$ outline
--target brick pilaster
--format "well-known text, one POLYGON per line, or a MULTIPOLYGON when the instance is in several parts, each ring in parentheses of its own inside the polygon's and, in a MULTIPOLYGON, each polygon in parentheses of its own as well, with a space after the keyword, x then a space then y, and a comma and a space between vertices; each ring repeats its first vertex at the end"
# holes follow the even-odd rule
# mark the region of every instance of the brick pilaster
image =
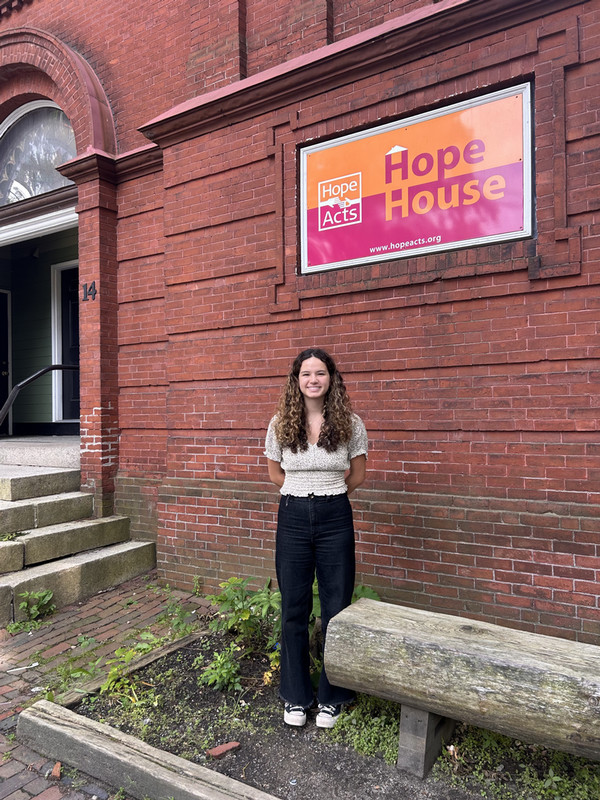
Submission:
POLYGON ((96 517, 112 514, 114 501, 114 479, 118 465, 117 346, 117 225, 116 193, 113 158, 103 153, 88 153, 60 170, 78 185, 80 312, 81 468, 83 489, 94 493, 96 517))

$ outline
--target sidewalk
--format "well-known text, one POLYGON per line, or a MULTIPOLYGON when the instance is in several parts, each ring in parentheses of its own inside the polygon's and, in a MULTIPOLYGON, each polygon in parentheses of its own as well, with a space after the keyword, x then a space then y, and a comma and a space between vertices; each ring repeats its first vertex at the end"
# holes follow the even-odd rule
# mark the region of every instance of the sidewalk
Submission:
MULTIPOLYGON (((92 779, 78 773, 74 775, 63 769, 60 777, 51 777, 55 764, 19 744, 15 737, 18 715, 23 708, 44 695, 51 673, 55 681, 56 671, 65 666, 75 650, 81 650, 82 642, 95 642, 89 656, 95 660, 102 657, 101 665, 114 654, 115 650, 126 642, 133 631, 154 626, 158 634, 160 627, 157 619, 165 610, 167 603, 175 601, 191 611, 203 613, 208 610, 208 601, 187 593, 158 589, 153 573, 100 593, 86 601, 62 609, 51 617, 51 621, 37 631, 20 633, 12 636, 0 628, 0 800, 89 800, 94 797, 105 800, 110 797, 110 789, 100 786, 92 779)), ((111 787, 114 792, 120 787, 111 787)))

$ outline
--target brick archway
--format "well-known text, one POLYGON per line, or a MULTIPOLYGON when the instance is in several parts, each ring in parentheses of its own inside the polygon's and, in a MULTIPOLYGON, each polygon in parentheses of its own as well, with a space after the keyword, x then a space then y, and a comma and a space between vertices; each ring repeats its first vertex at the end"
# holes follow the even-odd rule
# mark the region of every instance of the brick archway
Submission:
POLYGON ((48 97, 61 107, 69 119, 74 130, 78 155, 90 150, 111 154, 116 153, 116 145, 113 118, 106 96, 99 80, 90 66, 82 57, 57 38, 41 30, 22 28, 8 31, 0 35, 0 117, 34 96, 48 97))

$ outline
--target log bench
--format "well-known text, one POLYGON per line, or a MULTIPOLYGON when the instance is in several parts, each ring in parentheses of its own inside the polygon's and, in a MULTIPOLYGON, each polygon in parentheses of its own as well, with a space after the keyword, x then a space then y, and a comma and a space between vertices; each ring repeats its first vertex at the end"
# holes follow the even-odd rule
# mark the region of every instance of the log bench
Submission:
POLYGON ((362 598, 329 621, 324 658, 329 680, 334 684, 400 703, 401 713, 398 767, 424 778, 452 732, 456 720, 516 738, 600 761, 600 647, 506 628, 496 625, 362 598))

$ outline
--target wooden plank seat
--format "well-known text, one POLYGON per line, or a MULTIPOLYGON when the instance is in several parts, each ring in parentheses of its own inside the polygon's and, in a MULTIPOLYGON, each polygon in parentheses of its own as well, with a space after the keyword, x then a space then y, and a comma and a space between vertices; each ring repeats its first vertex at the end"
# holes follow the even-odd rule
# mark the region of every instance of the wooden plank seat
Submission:
POLYGON ((512 629, 460 617, 414 609, 363 598, 332 619, 328 627, 324 661, 331 683, 402 704, 398 767, 424 778, 434 762, 457 720, 516 738, 600 761, 600 647, 512 629))

